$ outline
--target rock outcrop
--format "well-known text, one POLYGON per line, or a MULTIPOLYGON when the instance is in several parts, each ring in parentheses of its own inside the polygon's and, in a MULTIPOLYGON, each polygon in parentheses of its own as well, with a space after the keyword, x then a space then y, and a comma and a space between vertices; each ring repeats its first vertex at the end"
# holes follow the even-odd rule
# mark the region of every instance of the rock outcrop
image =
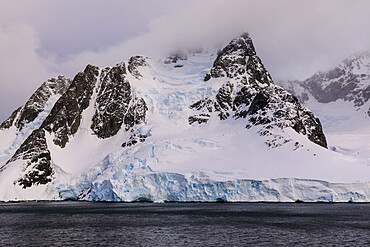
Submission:
POLYGON ((145 101, 141 98, 136 97, 132 95, 130 83, 125 79, 126 73, 125 64, 123 63, 112 68, 108 71, 103 71, 101 78, 101 83, 95 104, 96 111, 92 121, 91 130, 100 138, 107 138, 115 135, 121 128, 122 124, 125 124, 125 129, 127 130, 137 124, 145 122, 145 114, 147 109, 145 101))
POLYGON ((48 149, 45 137, 45 130, 39 129, 33 132, 25 141, 16 152, 13 156, 7 163, 4 167, 9 163, 17 160, 21 160, 25 161, 25 164, 18 180, 13 183, 17 183, 24 188, 30 187, 34 185, 44 184, 51 183, 54 172, 51 166, 51 157, 50 152, 48 149))

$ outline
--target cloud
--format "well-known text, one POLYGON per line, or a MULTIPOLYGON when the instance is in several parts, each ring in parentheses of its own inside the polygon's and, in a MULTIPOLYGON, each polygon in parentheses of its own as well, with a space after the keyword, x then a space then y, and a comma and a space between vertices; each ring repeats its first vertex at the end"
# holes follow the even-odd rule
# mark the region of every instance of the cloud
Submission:
POLYGON ((0 122, 6 119, 12 111, 24 103, 43 81, 59 74, 64 74, 70 77, 84 68, 87 63, 95 63, 95 61, 102 61, 102 67, 117 60, 104 54, 110 47, 121 43, 125 40, 136 36, 145 31, 150 20, 176 6, 176 3, 159 0, 155 2, 137 1, 133 2, 109 0, 104 1, 92 0, 85 0, 77 1, 67 0, 62 2, 58 0, 42 1, 20 1, 4 0, 0 12, 0 122))
POLYGON ((4 119, 16 108, 24 103, 33 91, 35 91, 39 85, 51 75, 47 70, 48 59, 41 58, 36 52, 39 47, 39 41, 37 35, 31 26, 25 23, 20 23, 8 26, 4 25, 0 25, 0 66, 1 70, 0 77, 0 116, 4 119))
POLYGON ((370 0, 329 0, 325 1, 285 0, 268 1, 264 0, 200 0, 178 1, 167 0, 155 1, 113 1, 83 0, 78 2, 71 0, 61 1, 51 0, 47 1, 5 1, 7 7, 0 11, 0 39, 7 44, 0 47, 0 64, 2 68, 0 80, 0 120, 29 96, 34 88, 49 77, 62 74, 72 77, 89 63, 103 67, 110 66, 127 59, 132 55, 141 54, 154 57, 161 57, 176 49, 185 48, 218 46, 227 42, 246 30, 251 34, 258 54, 274 78, 293 78, 304 79, 319 70, 323 70, 334 65, 352 53, 370 48, 370 36, 368 30, 370 23, 370 0))
POLYGON ((255 1, 241 1, 216 0, 214 1, 197 1, 153 19, 148 25, 147 29, 134 37, 100 51, 85 51, 79 54, 71 55, 66 63, 62 64, 64 70, 68 70, 73 67, 82 66, 87 63, 94 63, 102 66, 111 65, 136 54, 143 54, 151 56, 161 56, 179 48, 191 48, 197 46, 214 46, 223 44, 244 31, 248 31, 252 37, 259 54, 274 78, 295 78, 304 79, 319 70, 325 69, 334 65, 347 56, 355 52, 370 48, 370 36, 367 29, 370 25, 368 14, 370 10, 370 1, 309 1, 297 0, 267 1, 263 0, 255 1))

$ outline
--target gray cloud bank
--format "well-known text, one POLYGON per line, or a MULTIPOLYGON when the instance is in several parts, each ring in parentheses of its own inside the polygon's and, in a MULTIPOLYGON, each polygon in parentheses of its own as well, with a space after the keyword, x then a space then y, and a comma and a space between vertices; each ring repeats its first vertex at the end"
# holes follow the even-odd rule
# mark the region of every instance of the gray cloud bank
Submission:
POLYGON ((154 57, 160 57, 177 48, 209 47, 223 44, 244 31, 248 31, 253 39, 258 53, 275 79, 288 78, 304 79, 318 70, 326 69, 352 53, 370 48, 370 1, 364 0, 323 1, 285 0, 268 1, 260 0, 247 1, 243 0, 183 1, 139 1, 91 0, 76 1, 72 0, 60 1, 56 0, 42 1, 13 1, 3 0, 0 15, 0 121, 4 120, 11 112, 25 101, 42 82, 50 77, 62 74, 72 77, 89 63, 101 66, 109 66, 126 59, 135 54, 143 54, 154 57))

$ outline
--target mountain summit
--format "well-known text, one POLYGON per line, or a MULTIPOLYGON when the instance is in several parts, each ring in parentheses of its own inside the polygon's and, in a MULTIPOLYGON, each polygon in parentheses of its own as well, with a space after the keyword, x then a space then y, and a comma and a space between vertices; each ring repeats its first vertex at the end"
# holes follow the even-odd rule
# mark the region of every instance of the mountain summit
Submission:
POLYGON ((368 166, 355 166, 351 161, 327 149, 327 143, 319 119, 294 96, 275 84, 256 52, 250 35, 246 33, 230 41, 220 52, 208 52, 176 53, 160 61, 143 56, 133 56, 128 61, 104 69, 89 65, 72 80, 60 77, 45 82, 23 107, 19 108, 0 127, 0 200, 46 199, 51 200, 73 199, 78 200, 139 201, 249 201, 253 200, 284 201, 299 200, 364 201, 369 200, 369 183, 341 185, 315 180, 319 179, 340 182, 368 181, 368 166))

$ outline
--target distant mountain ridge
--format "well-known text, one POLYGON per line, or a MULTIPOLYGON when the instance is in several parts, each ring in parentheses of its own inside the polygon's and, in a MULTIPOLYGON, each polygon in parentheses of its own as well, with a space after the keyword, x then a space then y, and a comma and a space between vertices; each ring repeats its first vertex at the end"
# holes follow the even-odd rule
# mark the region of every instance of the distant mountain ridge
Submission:
POLYGON ((370 167, 370 99, 370 53, 366 51, 354 54, 329 70, 315 73, 314 75, 303 81, 294 80, 290 81, 278 81, 277 83, 288 91, 297 96, 304 105, 315 113, 320 119, 323 125, 324 132, 327 138, 329 148, 335 152, 353 159, 358 163, 363 163, 370 167))
POLYGON ((363 111, 368 116, 370 116, 370 107, 368 104, 370 96, 370 52, 366 51, 364 52, 355 54, 348 58, 338 65, 327 71, 323 72, 318 72, 309 78, 303 81, 282 81, 276 82, 281 86, 299 98, 301 102, 306 102, 310 99, 313 99, 320 103, 328 103, 340 100, 351 103, 356 111, 363 111))

